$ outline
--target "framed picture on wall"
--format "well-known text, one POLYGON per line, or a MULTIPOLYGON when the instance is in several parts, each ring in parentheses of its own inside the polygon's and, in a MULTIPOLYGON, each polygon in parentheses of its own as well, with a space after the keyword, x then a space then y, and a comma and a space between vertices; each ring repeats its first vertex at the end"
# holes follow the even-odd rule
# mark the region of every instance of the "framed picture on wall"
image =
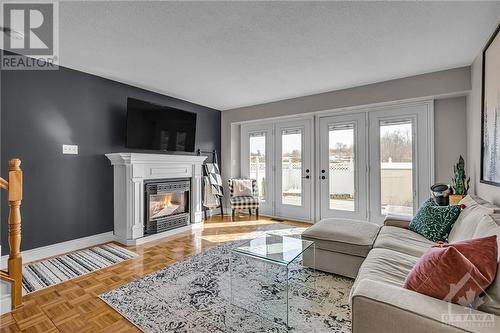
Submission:
POLYGON ((496 30, 483 51, 482 76, 482 132, 481 177, 481 182, 496 186, 500 186, 500 32, 500 25, 496 30))

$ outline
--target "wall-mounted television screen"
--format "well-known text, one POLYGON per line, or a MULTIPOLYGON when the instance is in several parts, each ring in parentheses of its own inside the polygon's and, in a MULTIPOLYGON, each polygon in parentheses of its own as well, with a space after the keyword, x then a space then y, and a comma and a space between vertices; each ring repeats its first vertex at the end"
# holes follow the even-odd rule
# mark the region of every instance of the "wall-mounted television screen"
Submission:
POLYGON ((196 120, 197 114, 165 106, 161 106, 132 98, 128 98, 127 103, 127 114, 126 147, 134 149, 159 150, 164 151, 173 151, 194 152, 195 148, 195 142, 196 120))

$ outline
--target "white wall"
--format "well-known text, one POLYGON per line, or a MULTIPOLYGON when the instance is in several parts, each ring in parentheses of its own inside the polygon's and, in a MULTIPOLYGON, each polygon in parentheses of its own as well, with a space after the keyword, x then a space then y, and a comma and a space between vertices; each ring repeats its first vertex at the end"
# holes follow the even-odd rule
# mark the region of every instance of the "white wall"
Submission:
POLYGON ((239 176, 240 166, 239 146, 240 142, 240 122, 286 116, 290 116, 313 112, 395 101, 423 98, 437 98, 435 114, 440 114, 443 109, 443 117, 436 116, 436 127, 444 127, 449 132, 443 142, 436 145, 436 155, 440 155, 436 160, 437 169, 444 171, 436 172, 437 180, 449 182, 451 172, 443 170, 451 170, 452 166, 449 162, 457 160, 460 154, 466 156, 466 141, 460 133, 464 131, 466 102, 464 98, 454 98, 468 94, 471 88, 470 67, 462 67, 453 69, 425 74, 324 93, 247 107, 229 110, 222 112, 222 175, 225 182, 227 178, 239 176), (456 113, 456 117, 451 122, 454 126, 448 126, 447 117, 456 113), (460 131, 451 131, 456 126, 460 131))
POLYGON ((500 187, 480 183, 481 159, 481 106, 482 84, 482 55, 480 54, 475 60, 471 67, 471 86, 472 88, 467 100, 467 137, 468 157, 467 162, 469 175, 471 176, 471 182, 472 192, 487 200, 500 205, 500 187))

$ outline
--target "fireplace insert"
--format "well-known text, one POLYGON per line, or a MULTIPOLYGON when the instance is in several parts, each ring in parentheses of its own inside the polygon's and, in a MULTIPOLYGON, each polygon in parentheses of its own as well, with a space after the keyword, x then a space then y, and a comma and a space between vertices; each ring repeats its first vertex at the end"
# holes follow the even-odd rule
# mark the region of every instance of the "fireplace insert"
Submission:
POLYGON ((152 234, 189 225, 189 196, 191 186, 189 177, 185 179, 179 179, 157 180, 145 183, 145 234, 152 234))

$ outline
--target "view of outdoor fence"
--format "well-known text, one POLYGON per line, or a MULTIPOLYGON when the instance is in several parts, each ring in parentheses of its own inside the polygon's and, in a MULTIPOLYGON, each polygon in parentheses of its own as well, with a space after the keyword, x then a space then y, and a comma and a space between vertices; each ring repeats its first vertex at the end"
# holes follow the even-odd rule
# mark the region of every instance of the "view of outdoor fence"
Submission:
MULTIPOLYGON (((384 185, 381 192, 382 205, 386 211, 397 212, 405 214, 412 214, 412 163, 390 162, 385 162, 381 164, 381 181, 384 185)), ((351 159, 347 161, 330 161, 329 166, 329 182, 331 207, 344 207, 344 210, 354 210, 355 187, 354 178, 355 167, 354 166, 354 161, 351 159)), ((283 198, 288 202, 295 202, 300 195, 302 178, 302 167, 300 162, 293 162, 284 160, 282 166, 283 198)), ((265 194, 265 161, 262 157, 252 156, 250 167, 250 177, 258 180, 261 199, 265 194)))
MULTIPOLYGON (((382 215, 389 213, 395 213, 412 215, 413 211, 413 153, 412 120, 385 120, 380 123, 380 138, 379 145, 380 161, 380 211, 382 215)), ((328 156, 329 164, 327 176, 329 186, 328 190, 329 208, 333 210, 356 211, 356 195, 368 195, 364 193, 356 193, 357 182, 366 182, 365 175, 356 175, 356 131, 354 123, 341 123, 328 126, 329 134, 328 138, 329 148, 328 156)), ((276 188, 277 197, 281 195, 280 204, 302 206, 302 185, 304 180, 302 166, 302 131, 299 127, 281 131, 281 164, 281 178, 281 188, 276 188)), ((257 181, 261 201, 265 200, 268 187, 266 176, 266 144, 267 136, 266 132, 255 132, 250 135, 250 169, 249 176, 257 181)), ((273 163, 276 157, 271 155, 273 163)))
POLYGON ((250 155, 250 166, 249 175, 251 179, 256 179, 258 188, 259 198, 261 202, 265 201, 265 195, 267 186, 266 185, 266 169, 265 156, 258 154, 260 155, 250 155))

